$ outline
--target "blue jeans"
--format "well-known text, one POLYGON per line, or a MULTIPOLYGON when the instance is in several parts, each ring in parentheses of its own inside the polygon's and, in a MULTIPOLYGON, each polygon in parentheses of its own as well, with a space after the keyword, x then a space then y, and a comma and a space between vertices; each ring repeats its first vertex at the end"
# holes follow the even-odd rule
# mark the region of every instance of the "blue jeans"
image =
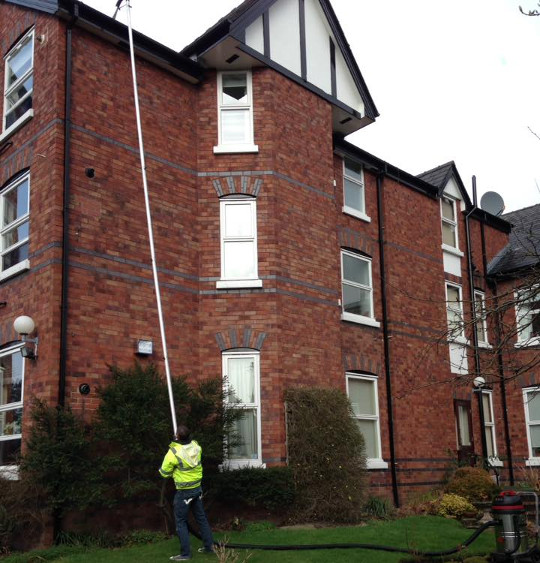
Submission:
POLYGON ((177 490, 174 500, 174 511, 176 522, 176 527, 181 546, 181 556, 191 556, 191 552, 187 522, 190 508, 192 511, 199 528, 204 547, 208 551, 213 550, 213 539, 212 532, 203 507, 202 498, 202 490, 200 486, 193 489, 181 490, 177 490))

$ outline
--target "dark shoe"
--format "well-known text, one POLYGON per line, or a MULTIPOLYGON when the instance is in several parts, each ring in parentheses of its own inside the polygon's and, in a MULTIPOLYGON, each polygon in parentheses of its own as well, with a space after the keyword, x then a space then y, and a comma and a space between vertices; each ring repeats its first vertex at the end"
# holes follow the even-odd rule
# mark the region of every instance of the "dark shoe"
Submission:
POLYGON ((197 549, 199 553, 213 554, 215 553, 214 549, 207 550, 206 548, 202 547, 197 549))

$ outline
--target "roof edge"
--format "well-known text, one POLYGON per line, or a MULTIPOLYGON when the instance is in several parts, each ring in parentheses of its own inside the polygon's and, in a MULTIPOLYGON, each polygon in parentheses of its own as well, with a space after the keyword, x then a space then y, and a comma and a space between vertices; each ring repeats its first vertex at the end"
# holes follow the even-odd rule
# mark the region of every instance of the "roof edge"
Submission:
MULTIPOLYGON (((77 0, 58 0, 58 9, 55 14, 63 20, 72 21, 76 25, 82 27, 95 34, 105 36, 119 46, 125 46, 129 43, 128 26, 77 0)), ((204 70, 201 65, 182 54, 137 31, 133 30, 133 37, 134 45, 138 55, 178 74, 191 83, 197 83, 203 78, 204 70)))

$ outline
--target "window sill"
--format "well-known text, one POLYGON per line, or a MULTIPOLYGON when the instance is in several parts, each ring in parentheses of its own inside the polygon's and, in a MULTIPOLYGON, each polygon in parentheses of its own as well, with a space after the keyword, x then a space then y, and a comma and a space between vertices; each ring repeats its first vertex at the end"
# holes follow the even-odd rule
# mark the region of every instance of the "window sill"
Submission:
POLYGON ((465 346, 469 346, 469 340, 462 336, 455 336, 449 335, 448 338, 448 342, 465 346))
POLYGON ((0 144, 6 140, 26 124, 29 120, 33 118, 34 114, 33 108, 30 108, 14 123, 0 135, 0 144))
POLYGON ((504 465, 502 461, 498 458, 494 457, 492 458, 488 458, 488 465, 492 467, 503 467, 504 465))
POLYGON ((540 344, 540 337, 533 337, 531 338, 523 341, 519 341, 515 343, 514 347, 517 348, 533 346, 539 346, 540 344))
POLYGON ((525 461, 525 465, 528 466, 540 466, 540 458, 538 457, 534 458, 530 458, 526 460, 525 461))
POLYGON ((15 465, 5 465, 0 467, 0 478, 11 481, 19 481, 19 466, 15 465))
POLYGON ((224 461, 224 463, 219 466, 219 471, 228 470, 232 470, 241 469, 247 467, 252 467, 257 468, 266 469, 266 464, 259 460, 245 459, 247 460, 232 460, 224 461))
POLYGON ((28 259, 26 259, 0 273, 0 282, 5 280, 30 269, 30 263, 28 259))
POLYGON ((231 289, 254 288, 258 288, 263 287, 263 281, 260 279, 250 279, 246 280, 218 280, 216 283, 216 289, 231 289))
POLYGON ((259 151, 258 145, 250 144, 242 144, 238 145, 218 145, 213 147, 214 154, 220 154, 243 153, 258 153, 259 151))
POLYGON ((387 469, 388 467, 388 463, 381 459, 368 459, 366 465, 368 470, 373 469, 387 469))
POLYGON ((445 244, 441 244, 443 245, 441 246, 443 250, 444 251, 459 257, 463 257, 464 255, 465 254, 458 249, 445 244))
POLYGON ((492 349, 492 346, 487 342, 480 342, 479 340, 478 345, 479 348, 488 349, 492 349))
POLYGON ((360 211, 354 209, 347 206, 343 206, 342 211, 346 214, 352 216, 365 222, 369 223, 371 222, 371 218, 364 213, 360 211))
POLYGON ((341 320, 369 326, 373 327, 378 328, 380 327, 380 323, 375 320, 375 319, 363 316, 345 312, 342 312, 341 316, 341 320))

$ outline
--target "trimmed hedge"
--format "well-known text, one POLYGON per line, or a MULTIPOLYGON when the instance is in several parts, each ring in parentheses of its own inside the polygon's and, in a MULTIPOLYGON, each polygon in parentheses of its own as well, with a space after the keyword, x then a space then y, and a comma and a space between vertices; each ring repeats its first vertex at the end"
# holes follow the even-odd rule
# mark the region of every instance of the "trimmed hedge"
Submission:
POLYGON ((349 401, 345 394, 335 389, 313 388, 295 388, 286 391, 288 444, 289 465, 291 469, 297 495, 297 518, 303 520, 345 522, 359 521, 362 516, 368 490, 364 439, 353 417, 349 401))
POLYGON ((205 488, 212 497, 223 503, 243 503, 252 507, 262 507, 268 510, 281 511, 288 509, 295 500, 295 491, 292 473, 288 467, 274 467, 265 469, 245 467, 240 469, 228 470, 210 476, 208 488, 205 483, 205 488))

